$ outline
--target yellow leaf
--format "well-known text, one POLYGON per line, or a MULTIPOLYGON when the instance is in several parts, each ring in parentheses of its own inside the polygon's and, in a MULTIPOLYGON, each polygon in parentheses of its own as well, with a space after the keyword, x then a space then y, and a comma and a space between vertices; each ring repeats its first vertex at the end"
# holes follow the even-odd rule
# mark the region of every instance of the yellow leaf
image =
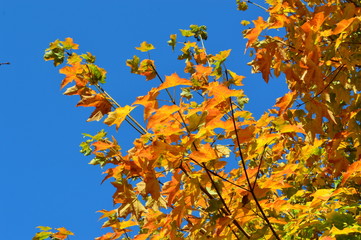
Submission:
POLYGON ((141 51, 144 52, 150 51, 151 50, 156 48, 152 45, 153 44, 148 43, 145 41, 141 43, 140 46, 141 47, 136 47, 136 49, 141 51))
POLYGON ((43 231, 48 231, 52 229, 51 227, 40 226, 36 227, 43 231))
POLYGON ((78 49, 79 45, 74 43, 73 44, 73 39, 71 38, 66 38, 65 41, 60 42, 64 45, 64 47, 67 49, 78 49))
POLYGON ((303 128, 302 125, 283 125, 279 126, 279 129, 280 133, 284 133, 293 132, 306 134, 306 133, 303 128))
POLYGON ((350 227, 345 227, 345 228, 341 230, 337 228, 334 225, 329 232, 333 235, 346 235, 350 233, 360 233, 361 231, 361 229, 354 226, 350 227))
POLYGON ((118 222, 117 223, 110 225, 110 227, 117 228, 119 230, 120 230, 133 226, 137 225, 137 223, 131 220, 126 221, 118 222))
POLYGON ((118 130, 120 125, 125 119, 126 117, 135 107, 130 106, 126 105, 128 106, 118 108, 114 111, 109 113, 107 118, 104 121, 104 123, 110 126, 116 124, 116 129, 118 130))

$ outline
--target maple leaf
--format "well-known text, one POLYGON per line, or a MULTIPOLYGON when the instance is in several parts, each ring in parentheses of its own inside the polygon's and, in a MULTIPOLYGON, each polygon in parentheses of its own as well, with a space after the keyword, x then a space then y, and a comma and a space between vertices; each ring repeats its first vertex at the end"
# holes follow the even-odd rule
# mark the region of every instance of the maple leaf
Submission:
POLYGON ((275 106, 280 108, 279 111, 279 115, 282 115, 287 109, 291 107, 294 101, 296 96, 296 92, 289 92, 282 97, 277 99, 276 105, 275 106))
POLYGON ((88 119, 87 121, 99 121, 104 115, 109 113, 111 111, 112 105, 102 94, 95 94, 97 95, 87 96, 83 96, 76 106, 91 107, 96 107, 96 108, 92 113, 88 119))
POLYGON ((259 34, 266 28, 268 24, 264 21, 262 17, 260 17, 256 20, 252 21, 254 23, 255 27, 245 32, 244 37, 248 39, 247 45, 246 46, 247 48, 251 46, 258 38, 259 34))
POLYGON ((110 126, 115 124, 116 126, 116 130, 118 130, 121 124, 130 113, 135 107, 130 106, 126 105, 126 106, 115 109, 115 111, 111 112, 108 113, 108 117, 104 120, 104 123, 110 126))
POLYGON ((197 151, 193 151, 189 156, 189 158, 194 160, 198 162, 199 163, 208 162, 212 160, 217 159, 218 157, 215 151, 211 146, 211 145, 207 143, 199 147, 197 151))
POLYGON ((141 75, 146 76, 146 80, 150 80, 156 77, 157 76, 156 73, 154 66, 154 61, 152 60, 146 59, 141 62, 137 73, 141 75))
POLYGON ((155 49, 153 45, 145 41, 141 43, 140 46, 141 47, 136 47, 136 49, 142 51, 140 52, 145 52, 149 51, 153 49, 155 49))
POLYGON ((188 85, 188 86, 192 85, 192 82, 189 80, 184 78, 180 78, 176 73, 174 73, 170 76, 166 76, 164 83, 161 84, 158 88, 158 90, 162 90, 168 88, 177 86, 182 85, 188 85))

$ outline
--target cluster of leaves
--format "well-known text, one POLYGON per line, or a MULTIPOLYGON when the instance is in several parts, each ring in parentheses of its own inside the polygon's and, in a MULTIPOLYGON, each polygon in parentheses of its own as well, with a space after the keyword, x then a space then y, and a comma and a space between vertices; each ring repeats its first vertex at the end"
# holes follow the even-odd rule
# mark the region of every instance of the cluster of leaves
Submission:
MULTIPOLYGON (((96 240, 110 240, 128 236, 127 232, 133 231, 134 239, 304 239, 361 239, 360 201, 361 143, 361 85, 360 79, 361 33, 361 8, 353 1, 328 0, 267 0, 269 17, 267 21, 260 17, 254 21, 254 27, 245 31, 244 36, 248 39, 247 48, 254 52, 255 59, 249 63, 255 72, 260 72, 265 81, 269 82, 271 75, 285 77, 290 91, 276 101, 275 106, 256 119, 242 107, 248 101, 241 87, 243 77, 227 69, 224 64, 230 53, 230 49, 213 55, 207 53, 203 41, 207 38, 206 27, 192 25, 190 30, 181 30, 181 34, 190 41, 177 42, 177 34, 172 34, 168 43, 174 51, 179 46, 179 59, 185 63, 183 76, 176 73, 163 77, 157 72, 154 61, 150 59, 141 60, 137 55, 126 62, 133 73, 145 76, 147 80, 158 78, 161 83, 145 95, 137 98, 131 105, 122 107, 98 85, 104 82, 106 71, 94 64, 95 59, 91 54, 79 55, 71 51, 79 47, 70 40, 52 42, 45 55, 45 60, 54 60, 55 66, 66 60, 67 64, 59 71, 65 75, 62 87, 71 82, 76 84, 65 91, 65 95, 80 95, 78 106, 96 107, 88 121, 105 119, 104 124, 120 126, 125 119, 142 135, 133 142, 133 147, 123 155, 115 138, 109 139, 103 130, 94 136, 86 135, 89 139, 81 145, 83 154, 95 156, 91 163, 106 167, 106 179, 113 179, 115 210, 100 210, 106 220, 103 226, 112 230, 96 240), (144 107, 144 124, 140 124, 129 114, 137 106, 144 107), (263 36, 264 31, 282 28, 286 33, 281 36, 263 36), (169 88, 181 89, 179 101, 170 94, 169 88), (192 41, 187 37, 193 37, 198 41, 192 41)), ((154 49, 153 45, 145 42, 137 49, 144 52, 154 49)), ((244 4, 238 1, 238 9, 245 10, 244 4)))
POLYGON ((40 226, 38 227, 41 231, 37 233, 36 234, 33 238, 33 240, 44 240, 49 238, 53 240, 61 240, 68 239, 69 234, 70 235, 74 235, 73 233, 63 228, 51 229, 53 228, 49 227, 40 226))

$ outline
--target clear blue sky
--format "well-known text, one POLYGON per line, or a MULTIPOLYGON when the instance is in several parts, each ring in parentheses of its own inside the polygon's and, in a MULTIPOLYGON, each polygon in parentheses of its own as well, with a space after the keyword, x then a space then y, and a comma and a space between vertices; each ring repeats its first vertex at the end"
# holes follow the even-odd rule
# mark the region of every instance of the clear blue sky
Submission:
MULTIPOLYGON (((81 133, 94 134, 103 128, 116 136, 125 151, 137 135, 130 127, 122 126, 117 134, 113 128, 97 122, 86 123, 86 119, 92 111, 88 108, 74 108, 79 98, 64 96, 59 88, 62 77, 50 62, 43 61, 42 56, 49 43, 57 39, 72 37, 84 53, 88 51, 97 56, 97 64, 108 71, 108 82, 105 87, 121 105, 130 104, 140 95, 144 95, 155 83, 149 82, 129 73, 129 69, 125 65, 125 60, 135 55, 146 57, 134 49, 143 41, 147 41, 155 45, 156 50, 151 51, 159 72, 163 75, 169 75, 175 72, 181 73, 183 63, 175 61, 176 56, 166 44, 170 34, 179 33, 178 29, 185 29, 191 24, 204 25, 208 27, 209 39, 206 43, 208 53, 216 53, 222 50, 233 49, 227 67, 239 74, 246 76, 244 89, 251 100, 247 108, 258 116, 275 103, 275 99, 287 91, 282 79, 272 79, 268 85, 264 83, 259 74, 250 75, 250 68, 246 64, 250 59, 244 52, 245 43, 240 32, 246 28, 239 24, 241 20, 256 19, 258 15, 265 15, 263 10, 251 5, 248 12, 237 12, 235 1, 209 0, 195 0, 172 1, 167 0, 137 1, 112 0, 98 1, 89 0, 85 1, 69 0, 57 1, 33 0, 1 1, 0 16, 1 27, 0 44, 0 62, 11 62, 11 65, 0 66, 1 93, 2 97, 0 125, 2 136, 0 140, 1 157, 0 180, 1 193, 0 204, 0 239, 17 240, 31 239, 37 230, 35 226, 65 227, 77 234, 70 239, 88 240, 99 236, 106 231, 101 229, 102 221, 97 220, 100 215, 97 210, 112 209, 113 187, 107 182, 100 186, 102 170, 98 167, 86 164, 90 161, 79 153, 79 144, 83 139, 81 133)), ((260 0, 259 4, 266 5, 260 0)))

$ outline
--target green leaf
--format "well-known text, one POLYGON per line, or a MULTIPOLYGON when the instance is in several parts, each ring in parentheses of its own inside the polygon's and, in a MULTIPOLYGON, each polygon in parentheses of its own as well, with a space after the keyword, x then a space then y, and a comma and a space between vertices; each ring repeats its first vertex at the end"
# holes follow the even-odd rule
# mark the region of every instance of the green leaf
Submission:
POLYGON ((96 61, 96 57, 89 52, 85 53, 87 54, 82 54, 81 57, 83 57, 86 61, 88 63, 94 63, 96 61))
POLYGON ((53 60, 54 67, 55 66, 57 66, 63 63, 64 61, 64 48, 60 46, 59 47, 46 51, 44 55, 44 58, 46 61, 53 60))
POLYGON ((241 11, 244 11, 248 9, 248 7, 247 3, 243 1, 238 0, 236 1, 237 3, 237 9, 241 11))
POLYGON ((126 65, 130 67, 131 69, 131 73, 138 73, 139 66, 140 62, 140 58, 134 54, 133 59, 127 59, 126 61, 126 65))
POLYGON ((93 64, 89 64, 87 65, 90 71, 91 75, 90 81, 89 79, 90 84, 94 85, 100 83, 105 83, 106 75, 105 76, 105 71, 97 66, 93 64))
POLYGON ((44 240, 50 237, 52 237, 50 236, 54 233, 50 232, 39 232, 31 239, 34 240, 44 240))
POLYGON ((219 199, 210 199, 208 203, 209 203, 209 207, 206 209, 204 210, 207 212, 215 212, 219 210, 222 206, 222 201, 219 199))
POLYGON ((180 31, 182 35, 182 36, 186 37, 190 37, 195 35, 194 34, 191 30, 186 30, 180 29, 180 31))
POLYGON ((36 227, 43 231, 48 231, 52 229, 51 227, 41 226, 36 227))
POLYGON ((197 40, 198 41, 202 40, 200 39, 207 40, 208 36, 207 31, 206 33, 207 27, 203 25, 200 26, 196 25, 190 25, 191 31, 193 34, 194 32, 194 36, 197 40))
POLYGON ((191 100, 189 99, 193 98, 193 94, 191 92, 191 88, 187 87, 188 88, 181 88, 182 91, 180 95, 183 97, 184 97, 188 100, 191 100))

